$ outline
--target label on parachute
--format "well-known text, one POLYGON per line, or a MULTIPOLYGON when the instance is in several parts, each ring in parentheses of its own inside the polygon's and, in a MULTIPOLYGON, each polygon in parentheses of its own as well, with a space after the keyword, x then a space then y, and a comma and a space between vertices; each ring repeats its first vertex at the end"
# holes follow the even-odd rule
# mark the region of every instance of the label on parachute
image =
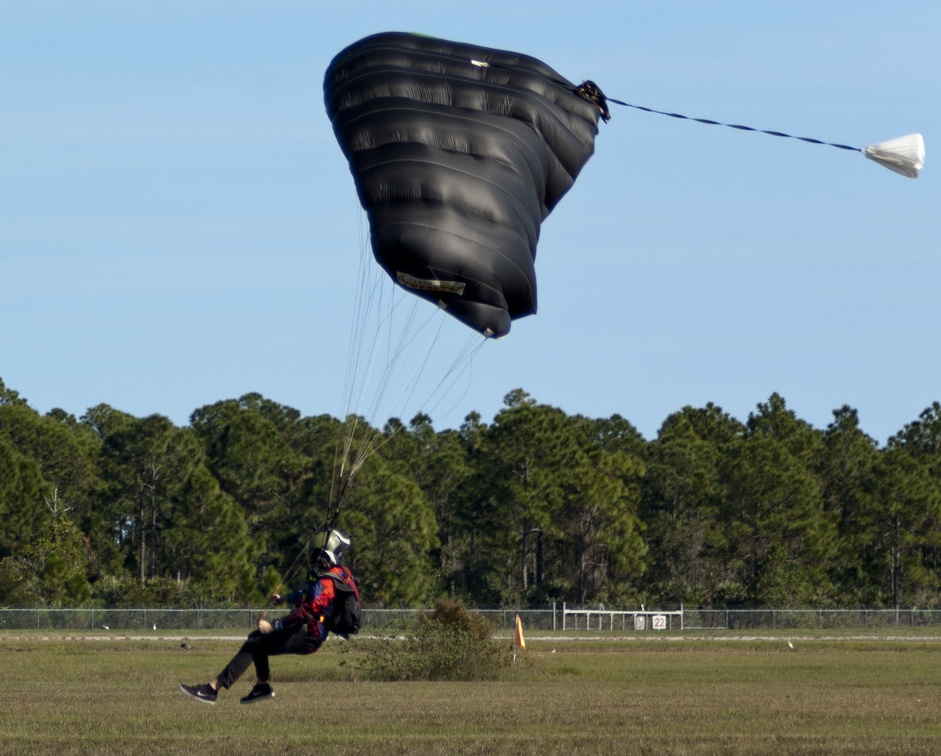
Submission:
POLYGON ((404 286, 411 289, 427 291, 445 292, 459 295, 463 294, 465 287, 465 283, 454 281, 443 281, 437 280, 421 279, 399 271, 397 274, 398 281, 404 286))

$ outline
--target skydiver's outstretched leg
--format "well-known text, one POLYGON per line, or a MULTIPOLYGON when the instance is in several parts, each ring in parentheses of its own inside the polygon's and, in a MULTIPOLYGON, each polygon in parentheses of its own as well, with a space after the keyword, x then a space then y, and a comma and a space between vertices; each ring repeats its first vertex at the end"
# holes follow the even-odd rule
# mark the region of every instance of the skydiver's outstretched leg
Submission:
POLYGON ((229 689, 254 662, 256 671, 257 681, 251 692, 241 699, 241 703, 251 703, 274 696, 274 692, 269 683, 270 670, 269 657, 284 654, 304 654, 309 652, 304 649, 306 636, 305 628, 301 627, 296 632, 288 631, 274 631, 263 634, 259 629, 252 632, 235 655, 215 679, 208 683, 194 686, 180 685, 180 690, 198 701, 215 704, 219 689, 229 689))
POLYGON ((243 704, 274 696, 274 692, 269 683, 270 672, 269 657, 284 654, 298 654, 305 653, 304 648, 306 637, 306 630, 303 626, 294 632, 281 630, 263 634, 257 630, 251 633, 241 648, 214 681, 216 690, 220 688, 229 689, 234 683, 247 669, 252 662, 255 667, 257 682, 249 695, 242 699, 243 704))

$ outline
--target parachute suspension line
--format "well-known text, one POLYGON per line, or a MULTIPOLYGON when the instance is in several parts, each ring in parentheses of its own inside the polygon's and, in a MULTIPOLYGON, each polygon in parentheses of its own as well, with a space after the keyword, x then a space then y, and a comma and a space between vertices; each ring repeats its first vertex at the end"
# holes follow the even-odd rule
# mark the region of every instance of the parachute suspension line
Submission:
POLYGON ((370 291, 369 274, 368 245, 363 229, 362 214, 359 213, 359 235, 360 239, 359 272, 353 311, 353 319, 350 325, 350 335, 343 389, 343 399, 344 415, 337 436, 337 444, 334 462, 334 473, 330 494, 331 506, 338 505, 343 499, 350 476, 347 467, 351 460, 352 446, 361 420, 354 412, 357 376, 360 374, 370 306, 374 293, 370 291))
MULTIPOLYGON (((473 360, 488 339, 477 334, 470 334, 462 350, 457 355, 446 373, 436 387, 432 397, 437 393, 438 397, 427 410, 429 413, 437 409, 446 397, 450 395, 450 390, 461 377, 472 371, 473 360)), ((469 383, 468 375, 468 383, 460 397, 456 398, 453 404, 444 414, 448 414, 455 407, 466 394, 469 383)))
MULTIPOLYGON (((436 348, 447 322, 439 313, 432 312, 417 331, 410 326, 403 330, 403 335, 411 334, 394 352, 384 378, 390 374, 391 369, 434 318, 438 316, 438 327, 409 379, 404 382, 402 392, 393 406, 402 407, 410 405, 421 379, 436 348)), ((434 410, 449 394, 449 389, 470 366, 473 358, 487 339, 477 334, 471 334, 448 369, 429 394, 427 399, 416 407, 415 412, 423 412, 430 409, 434 410)), ((377 430, 371 437, 362 461, 394 438, 404 426, 400 425, 385 437, 377 430)), ((417 309, 423 305, 417 298, 412 303, 412 310, 409 320, 413 320, 417 309)), ((380 393, 386 391, 384 386, 380 393)))
MULTIPOLYGON (((300 550, 286 572, 281 576, 272 593, 280 594, 283 589, 291 584, 293 574, 298 568, 301 558, 307 550, 306 543, 300 550)), ((266 607, 262 612, 260 619, 266 619, 270 611, 271 607, 266 607)), ((271 596, 267 597, 271 602, 271 596)))
MULTIPOLYGON (((348 417, 342 421, 338 430, 334 453, 334 473, 331 477, 329 495, 329 502, 321 530, 328 526, 333 527, 336 523, 349 480, 349 476, 344 474, 348 451, 343 442, 343 429, 348 421, 348 417)), ((368 243, 363 232, 362 212, 358 202, 353 201, 359 234, 360 266, 354 304, 354 317, 350 326, 349 337, 349 344, 361 344, 364 326, 363 319, 365 308, 363 301, 366 289, 363 283, 367 275, 367 251, 368 243)), ((351 376, 355 375, 355 362, 358 357, 357 350, 347 349, 347 362, 344 376, 343 397, 344 406, 348 406, 351 393, 351 376)), ((300 565, 302 557, 309 554, 309 541, 305 541, 287 571, 280 580, 276 592, 280 592, 281 587, 290 584, 291 577, 300 565)), ((262 617, 268 613, 266 609, 262 617)))
MULTIPOLYGON (((378 307, 379 320, 373 332, 367 357, 359 366, 362 370, 360 383, 354 387, 354 406, 361 406, 366 400, 367 390, 370 386, 370 380, 374 373, 378 374, 378 382, 365 414, 366 422, 360 448, 352 449, 360 419, 357 414, 350 413, 351 422, 346 440, 345 455, 351 466, 347 474, 350 479, 356 473, 375 450, 377 440, 381 435, 381 429, 369 425, 369 421, 376 418, 387 394, 398 363, 406 347, 404 341, 412 327, 419 302, 414 300, 399 331, 396 343, 391 346, 396 337, 392 321, 399 304, 394 302, 378 307), (387 344, 384 365, 382 358, 382 346, 387 344), (388 312, 383 316, 384 307, 388 307, 388 312)), ((380 292, 380 300, 385 298, 380 292)))
POLYGON ((344 416, 338 430, 334 458, 334 474, 331 481, 330 502, 342 500, 342 494, 337 491, 341 485, 345 490, 346 467, 349 457, 352 440, 355 435, 357 420, 351 413, 355 382, 362 351, 359 347, 363 342, 366 325, 367 300, 367 282, 369 277, 368 244, 364 231, 364 225, 360 208, 356 202, 360 251, 359 260, 358 283, 355 296, 353 317, 350 328, 342 398, 344 410, 344 416))
MULTIPOLYGON (((330 519, 329 512, 334 509, 338 512, 350 478, 347 468, 351 460, 352 446, 360 420, 352 411, 356 389, 356 378, 361 372, 360 363, 363 356, 362 346, 365 340, 370 304, 374 295, 370 288, 370 273, 369 246, 361 209, 358 202, 354 202, 359 236, 359 266, 352 318, 350 326, 346 364, 342 394, 343 417, 337 432, 334 454, 333 473, 330 486, 328 514, 324 524, 330 519)), ((377 285, 373 280, 372 287, 377 285)))
MULTIPOLYGON (((423 412, 435 396, 440 393, 431 408, 432 410, 438 406, 448 394, 448 389, 453 386, 458 378, 472 363, 472 359, 487 340, 475 334, 476 338, 470 337, 461 354, 456 358, 446 374, 438 383, 426 402, 417 408, 415 412, 423 412), (444 386, 443 393, 438 391, 444 386)), ((392 440, 406 427, 402 423, 386 434, 375 428, 364 436, 362 449, 357 450, 352 460, 349 474, 343 479, 336 509, 338 515, 340 505, 345 487, 368 458, 392 440)), ((410 398, 416 389, 420 375, 423 371, 427 361, 427 357, 418 369, 405 390, 410 398)), ((429 347, 428 356, 433 350, 429 347)))
MULTIPOLYGON (((372 354, 378 358, 378 348, 385 344, 384 364, 381 365, 378 388, 372 398, 368 416, 375 418, 390 389, 395 372, 399 367, 408 348, 416 341, 418 333, 429 323, 428 319, 416 329, 415 325, 418 315, 418 309, 422 302, 412 297, 403 323, 396 324, 394 314, 403 301, 400 296, 400 301, 392 304, 387 314, 383 316, 376 332, 376 348, 372 354)), ((402 398, 401 394, 392 406, 399 407, 402 398)), ((424 359, 428 359, 426 351, 424 359)), ((406 381, 406 389, 410 383, 406 381)))
MULTIPOLYGON (((377 330, 369 368, 375 367, 375 355, 382 343, 387 344, 384 366, 379 371, 379 382, 368 411, 368 417, 376 418, 388 394, 405 355, 413 348, 417 349, 416 342, 420 333, 424 331, 437 313, 432 310, 422 323, 416 327, 419 308, 427 305, 415 298, 407 297, 410 303, 402 326, 392 324, 393 316, 403 300, 400 295, 399 302, 391 305, 388 315, 384 316, 377 330)), ((400 393, 391 403, 392 412, 405 408, 411 400, 441 332, 443 320, 439 320, 439 327, 408 378, 404 379, 400 393)), ((364 433, 362 449, 357 450, 350 472, 351 477, 370 456, 397 434, 399 428, 384 438, 381 429, 373 425, 371 431, 364 433)))
POLYGON ((463 345, 444 375, 422 402, 419 387, 427 384, 433 358, 440 360, 439 343, 445 340, 445 330, 456 326, 442 310, 430 308, 426 302, 405 292, 391 281, 383 269, 376 265, 369 244, 362 240, 360 251, 360 265, 344 382, 344 418, 338 430, 334 454, 334 471, 330 487, 330 505, 334 521, 351 482, 370 456, 395 437, 402 426, 391 430, 382 428, 381 411, 386 420, 405 411, 422 413, 429 404, 436 407, 448 398, 450 390, 469 370, 473 358, 487 339, 476 333, 468 333, 461 328, 463 345))

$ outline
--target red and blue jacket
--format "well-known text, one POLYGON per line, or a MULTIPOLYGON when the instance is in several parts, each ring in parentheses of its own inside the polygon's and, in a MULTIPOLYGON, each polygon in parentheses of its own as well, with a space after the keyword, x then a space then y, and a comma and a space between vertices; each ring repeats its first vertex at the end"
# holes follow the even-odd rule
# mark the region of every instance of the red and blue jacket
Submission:
POLYGON ((317 651, 328 635, 329 620, 333 616, 336 591, 334 579, 330 575, 336 575, 353 590, 358 600, 358 590, 353 576, 349 569, 344 566, 333 566, 327 572, 322 572, 304 589, 300 589, 289 594, 285 600, 295 602, 295 609, 288 615, 273 622, 275 630, 284 630, 293 633, 306 625, 306 637, 304 648, 305 653, 313 653, 317 651))

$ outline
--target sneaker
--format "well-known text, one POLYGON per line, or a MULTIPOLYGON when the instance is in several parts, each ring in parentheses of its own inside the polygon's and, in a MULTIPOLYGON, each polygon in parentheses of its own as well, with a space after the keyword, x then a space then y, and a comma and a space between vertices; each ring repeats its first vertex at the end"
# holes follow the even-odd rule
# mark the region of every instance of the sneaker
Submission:
POLYGON ((239 700, 241 704, 248 704, 257 702, 266 699, 274 697, 275 693, 270 684, 266 683, 259 683, 254 685, 249 694, 239 700))
POLYGON ((181 684, 179 687, 183 693, 198 701, 211 704, 215 704, 217 699, 217 692, 208 684, 203 684, 191 686, 181 684))

